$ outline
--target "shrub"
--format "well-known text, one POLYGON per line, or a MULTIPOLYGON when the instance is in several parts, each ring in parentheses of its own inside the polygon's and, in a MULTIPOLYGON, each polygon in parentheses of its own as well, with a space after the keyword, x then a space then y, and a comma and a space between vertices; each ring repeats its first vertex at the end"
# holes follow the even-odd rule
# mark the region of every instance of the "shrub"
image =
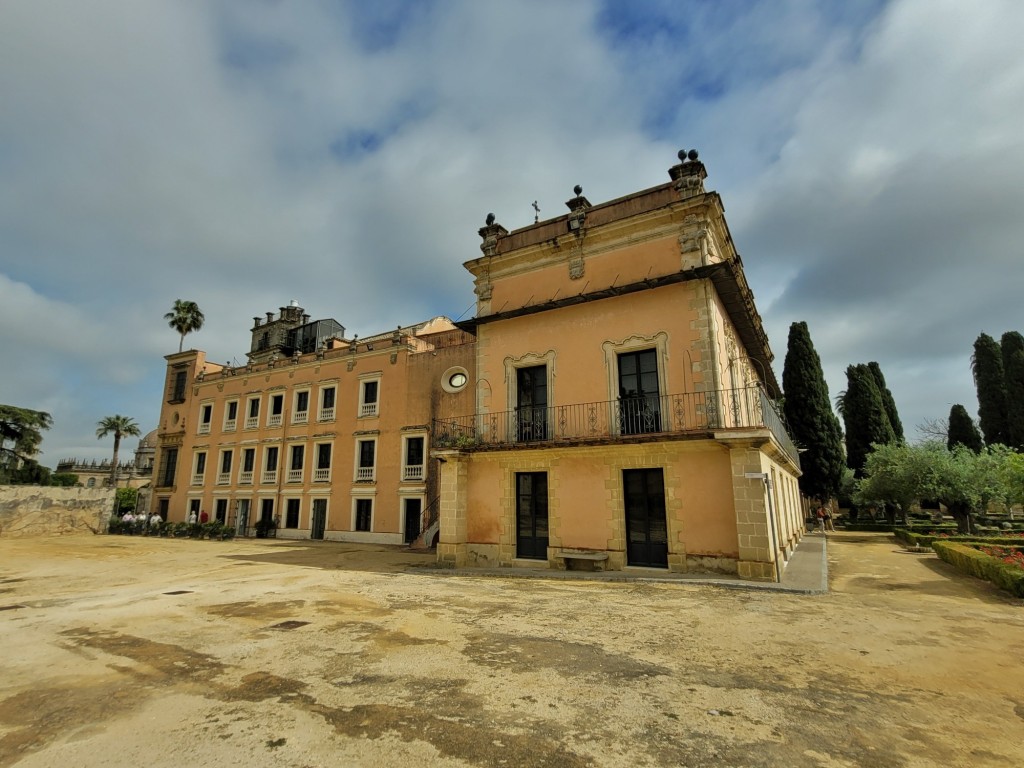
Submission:
POLYGON ((931 545, 940 558, 967 574, 987 580, 1019 597, 1024 597, 1024 570, 1014 565, 1008 564, 977 549, 962 543, 946 541, 935 541, 931 545))
POLYGON ((939 530, 920 532, 904 529, 895 529, 893 533, 897 539, 911 546, 929 547, 935 541, 966 542, 979 542, 984 544, 1005 545, 1018 545, 1024 543, 1024 537, 1012 534, 994 535, 957 535, 939 530))

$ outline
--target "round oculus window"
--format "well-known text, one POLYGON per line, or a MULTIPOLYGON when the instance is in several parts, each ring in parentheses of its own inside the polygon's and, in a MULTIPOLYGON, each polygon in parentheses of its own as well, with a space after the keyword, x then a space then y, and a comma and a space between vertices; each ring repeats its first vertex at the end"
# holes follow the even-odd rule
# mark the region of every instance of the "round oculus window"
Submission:
POLYGON ((464 387, 468 380, 466 374, 460 372, 456 372, 451 375, 448 380, 448 385, 454 389, 464 387))

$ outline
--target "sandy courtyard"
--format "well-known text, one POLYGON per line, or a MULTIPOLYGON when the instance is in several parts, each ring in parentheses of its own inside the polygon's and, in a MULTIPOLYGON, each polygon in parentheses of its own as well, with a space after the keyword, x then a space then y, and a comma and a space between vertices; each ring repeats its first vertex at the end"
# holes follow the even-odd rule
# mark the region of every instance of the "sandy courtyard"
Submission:
POLYGON ((932 555, 905 554, 885 535, 837 534, 830 541, 830 595, 803 596, 696 585, 445 576, 430 569, 431 557, 383 547, 284 541, 207 542, 94 536, 0 541, 0 766, 288 767, 341 766, 1017 766, 1024 764, 1024 603, 957 573, 932 555))

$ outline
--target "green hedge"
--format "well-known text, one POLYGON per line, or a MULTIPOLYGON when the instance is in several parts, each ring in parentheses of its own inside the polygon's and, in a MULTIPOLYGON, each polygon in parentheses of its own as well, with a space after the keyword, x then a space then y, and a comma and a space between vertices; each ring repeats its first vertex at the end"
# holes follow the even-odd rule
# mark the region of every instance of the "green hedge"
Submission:
POLYGON ((946 540, 939 540, 932 543, 932 547, 941 559, 951 564, 959 570, 975 577, 987 580, 1019 597, 1024 597, 1024 570, 1005 563, 965 544, 946 540))
POLYGON ((983 535, 979 534, 971 535, 940 536, 918 533, 905 529, 899 528, 893 530, 895 537, 899 540, 911 546, 930 547, 934 541, 967 542, 978 542, 988 545, 1012 546, 1024 545, 1024 538, 1018 537, 983 535))

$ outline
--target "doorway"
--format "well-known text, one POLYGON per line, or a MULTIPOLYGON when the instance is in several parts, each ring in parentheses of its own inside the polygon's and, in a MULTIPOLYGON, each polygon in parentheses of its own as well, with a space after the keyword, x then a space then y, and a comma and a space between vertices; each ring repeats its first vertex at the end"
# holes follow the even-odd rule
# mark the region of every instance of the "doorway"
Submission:
POLYGON ((547 560, 548 537, 548 514, 547 473, 543 472, 516 473, 516 558, 547 560))
POLYGON ((422 499, 418 498, 404 498, 404 541, 406 545, 410 544, 418 538, 421 531, 422 505, 422 499))
POLYGON ((516 437, 520 442, 547 440, 547 367, 542 365, 517 369, 517 395, 516 422, 517 426, 516 437))
POLYGON ((661 432, 661 408, 656 349, 638 351, 618 355, 621 434, 628 435, 661 432))
POLYGON ((623 470, 623 481, 627 538, 627 565, 667 568, 668 540, 663 469, 647 469, 623 470))
POLYGON ((323 540, 325 535, 327 504, 327 499, 321 498, 313 499, 312 507, 311 524, 311 539, 318 540, 323 540))

